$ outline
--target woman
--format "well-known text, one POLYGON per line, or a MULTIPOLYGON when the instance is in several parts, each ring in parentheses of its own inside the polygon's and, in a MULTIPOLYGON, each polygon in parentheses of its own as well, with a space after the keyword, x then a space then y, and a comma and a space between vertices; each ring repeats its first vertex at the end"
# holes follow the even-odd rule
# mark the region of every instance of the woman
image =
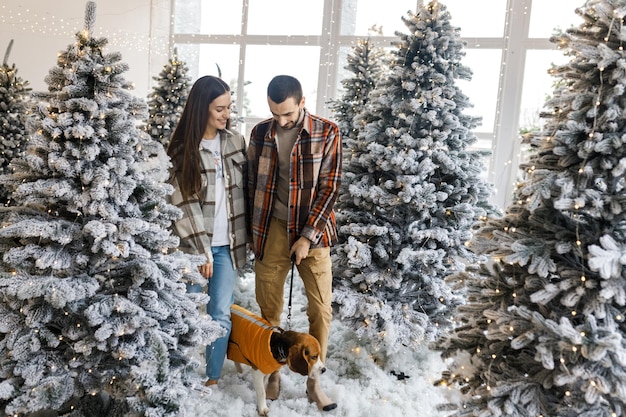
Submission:
MULTIPOLYGON (((229 87, 222 79, 212 76, 204 76, 197 80, 190 91, 185 107, 171 138, 167 152, 173 164, 170 182, 175 187, 170 202, 182 210, 183 217, 174 222, 173 228, 180 240, 179 249, 187 253, 206 256, 206 262, 199 266, 199 271, 208 281, 207 289, 210 299, 207 305, 207 313, 226 330, 226 334, 206 347, 206 366, 207 386, 216 384, 220 377, 226 353, 231 326, 230 307, 234 300, 234 287, 237 276, 237 269, 244 267, 246 260, 246 229, 244 191, 246 182, 247 163, 245 143, 242 135, 230 129, 231 96, 229 87)), ((189 291, 199 291, 198 287, 189 291)))

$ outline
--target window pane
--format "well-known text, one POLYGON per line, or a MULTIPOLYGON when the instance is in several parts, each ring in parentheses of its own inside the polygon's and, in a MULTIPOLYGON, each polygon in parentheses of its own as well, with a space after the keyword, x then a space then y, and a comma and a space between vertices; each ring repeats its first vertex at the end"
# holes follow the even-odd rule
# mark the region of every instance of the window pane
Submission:
POLYGON ((202 15, 201 30, 201 34, 240 34, 242 22, 242 0, 230 0, 226 1, 220 0, 219 1, 213 0, 208 1, 203 0, 201 4, 201 17, 202 15))
POLYGON ((493 132, 494 126, 500 76, 500 67, 502 52, 500 49, 465 49, 466 55, 461 62, 472 70, 473 74, 471 81, 459 80, 457 82, 459 87, 465 95, 469 96, 469 100, 473 107, 464 111, 469 115, 482 117, 482 124, 476 128, 476 131, 483 132, 493 132))
POLYGON ((445 4, 451 15, 451 25, 462 28, 460 33, 462 37, 502 37, 504 33, 504 25, 506 14, 506 8, 507 2, 504 0, 476 0, 472 1, 464 0, 445 0, 445 4), (480 14, 480 18, 477 18, 477 9, 480 14), (484 23, 489 21, 489 25, 484 23))
POLYGON ((548 71, 553 64, 560 65, 568 62, 569 57, 565 56, 562 51, 552 50, 529 50, 526 57, 523 87, 522 91, 519 127, 524 130, 529 130, 541 127, 541 122, 539 118, 539 112, 542 110, 547 97, 552 95, 555 78, 549 75, 548 71))
POLYGON ((249 45, 246 53, 244 82, 246 83, 245 92, 245 98, 248 104, 247 108, 250 113, 242 115, 248 117, 271 117, 267 102, 267 85, 274 76, 282 74, 294 76, 299 80, 303 87, 306 109, 315 114, 320 50, 320 46, 286 46, 264 45, 249 45))
POLYGON ((236 84, 239 66, 239 45, 203 44, 177 44, 176 47, 178 51, 179 58, 185 62, 189 68, 189 74, 193 80, 205 75, 210 75, 219 76, 232 87, 236 84))
POLYGON ((354 77, 355 74, 349 70, 345 68, 347 65, 347 58, 349 54, 353 53, 354 46, 343 46, 339 48, 338 58, 337 73, 337 91, 332 99, 337 99, 341 98, 344 93, 343 86, 341 82, 343 79, 350 78, 354 77))
POLYGON ((174 0, 174 33, 184 33, 188 34, 195 33, 199 33, 200 27, 200 13, 197 12, 200 8, 200 0, 174 0))
MULTIPOLYGON (((295 2, 292 0, 248 0, 248 21, 247 34, 253 35, 320 35, 322 28, 322 20, 324 5, 324 1, 299 1, 295 2)), ((240 12, 237 17, 240 21, 240 12)))
POLYGON ((535 0, 532 3, 529 31, 529 38, 548 38, 553 35, 556 28, 564 30, 572 26, 577 26, 582 23, 582 19, 575 13, 575 9, 581 6, 583 2, 579 0, 561 0, 557 1, 535 0))
POLYGON ((199 70, 198 65, 201 45, 197 44, 174 44, 177 49, 179 59, 187 64, 188 68, 188 74, 194 81, 198 76, 199 70))
POLYGON ((243 0, 230 0, 226 1, 208 0, 175 0, 174 7, 174 32, 181 34, 200 34, 222 35, 241 34, 242 7, 243 0))
POLYGON ((368 30, 374 26, 379 27, 382 31, 384 36, 394 36, 395 31, 405 32, 407 28, 403 22, 401 17, 406 15, 409 10, 416 12, 417 1, 397 0, 385 0, 382 2, 379 0, 343 0, 342 5, 341 28, 341 35, 347 35, 366 36, 370 34, 368 30))

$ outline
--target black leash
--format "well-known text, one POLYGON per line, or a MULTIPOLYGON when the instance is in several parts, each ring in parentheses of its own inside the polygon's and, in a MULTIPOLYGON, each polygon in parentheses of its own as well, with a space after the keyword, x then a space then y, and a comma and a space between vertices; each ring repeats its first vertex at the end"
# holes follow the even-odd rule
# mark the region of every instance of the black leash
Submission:
POLYGON ((291 330, 291 317, 292 303, 293 281, 295 265, 295 252, 291 257, 292 264, 291 265, 291 278, 289 295, 288 304, 287 325, 287 330, 291 330))

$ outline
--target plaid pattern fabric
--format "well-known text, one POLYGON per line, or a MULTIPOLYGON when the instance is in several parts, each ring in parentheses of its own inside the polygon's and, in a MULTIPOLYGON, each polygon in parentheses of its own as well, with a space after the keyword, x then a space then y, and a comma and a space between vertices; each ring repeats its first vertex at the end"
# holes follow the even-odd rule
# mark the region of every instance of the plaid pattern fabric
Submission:
MULTIPOLYGON (((204 254, 209 262, 213 262, 211 250, 211 243, 215 211, 215 178, 216 170, 214 160, 210 151, 200 148, 202 187, 199 195, 187 199, 183 198, 175 175, 170 175, 170 182, 174 187, 175 191, 170 197, 170 203, 182 210, 184 216, 173 223, 173 231, 180 239, 179 249, 186 253, 197 254, 204 254)), ((220 136, 227 200, 227 207, 231 258, 236 269, 244 266, 247 260, 246 247, 247 242, 245 190, 247 172, 246 149, 245 140, 241 134, 228 130, 220 131, 220 136)))
MULTIPOLYGON (((312 242, 311 248, 330 246, 337 241, 336 223, 333 208, 338 196, 341 180, 342 145, 339 131, 337 125, 326 119, 311 114, 304 108, 305 114, 302 127, 292 153, 291 166, 290 171, 288 229, 290 247, 300 236, 305 237, 312 242)), ((271 118, 256 125, 252 130, 248 151, 248 178, 249 212, 251 219, 252 248, 257 258, 262 259, 275 199, 278 170, 278 154, 276 144, 276 126, 271 118)))

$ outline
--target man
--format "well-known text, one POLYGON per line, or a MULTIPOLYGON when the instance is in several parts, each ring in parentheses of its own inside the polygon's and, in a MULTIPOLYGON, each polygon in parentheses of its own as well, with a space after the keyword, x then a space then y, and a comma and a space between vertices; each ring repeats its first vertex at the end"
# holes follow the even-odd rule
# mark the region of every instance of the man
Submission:
MULTIPOLYGON (((305 100, 300 82, 292 76, 280 75, 272 79, 268 86, 268 104, 273 117, 258 124, 252 129, 248 152, 249 179, 248 183, 249 211, 251 218, 252 248, 255 254, 256 298, 263 317, 275 326, 279 326, 283 305, 284 284, 293 258, 305 287, 308 303, 307 312, 310 334, 317 338, 321 346, 322 359, 325 363, 332 310, 332 278, 330 246, 337 241, 336 223, 333 208, 338 195, 341 179, 342 144, 338 127, 331 121, 310 114, 304 106, 305 100)), ((337 407, 321 391, 318 381, 308 379, 307 393, 320 409, 329 410, 337 407)), ((270 378, 267 389, 268 398, 278 398, 280 373, 273 373, 270 378)))

